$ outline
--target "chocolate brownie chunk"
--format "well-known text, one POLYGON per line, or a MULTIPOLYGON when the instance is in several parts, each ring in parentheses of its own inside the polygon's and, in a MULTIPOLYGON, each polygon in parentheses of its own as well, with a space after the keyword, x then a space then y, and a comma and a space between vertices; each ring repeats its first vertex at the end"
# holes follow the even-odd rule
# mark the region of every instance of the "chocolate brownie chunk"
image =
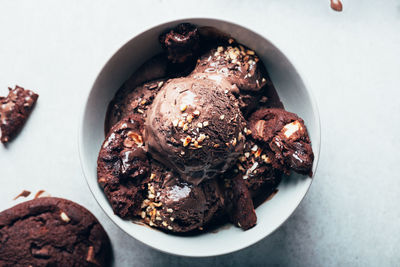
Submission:
POLYGON ((7 97, 0 97, 0 140, 2 143, 6 143, 10 141, 21 130, 32 110, 34 105, 38 98, 37 94, 30 90, 26 90, 21 87, 17 86, 13 89, 9 88, 9 93, 7 97))
POLYGON ((274 153, 276 159, 284 168, 284 172, 288 175, 291 169, 302 174, 307 174, 312 176, 312 167, 314 157, 310 141, 304 121, 295 114, 284 110, 275 108, 267 109, 262 108, 258 110, 251 115, 249 122, 252 137, 256 140, 269 144, 269 146, 274 153))
POLYGON ((107 134, 112 126, 119 122, 122 118, 135 113, 139 115, 143 118, 145 118, 147 109, 152 103, 155 96, 163 85, 165 80, 166 79, 157 79, 152 81, 146 82, 136 87, 130 89, 126 88, 125 91, 118 92, 112 103, 109 107, 108 116, 108 124, 105 128, 107 134))
POLYGON ((202 230, 223 207, 224 200, 216 180, 205 181, 198 186, 194 186, 180 179, 178 174, 169 170, 153 159, 152 164, 152 172, 148 186, 148 194, 143 202, 141 216, 145 223, 163 230, 179 233, 185 233, 196 229, 202 230))
POLYGON ((110 202, 115 213, 123 218, 132 218, 138 215, 146 190, 145 185, 145 181, 148 177, 150 167, 146 153, 144 149, 143 137, 143 119, 137 113, 124 118, 114 126, 111 129, 102 146, 98 157, 97 166, 98 182, 103 188, 106 195, 110 202))
POLYGON ((170 30, 160 35, 159 40, 163 49, 167 50, 168 58, 172 63, 186 63, 191 60, 197 55, 199 48, 199 35, 197 27, 195 25, 188 23, 183 23, 170 30))
POLYGON ((313 164, 314 156, 312 149, 310 140, 305 126, 303 120, 300 119, 285 125, 282 129, 271 141, 269 145, 271 149, 275 152, 275 156, 282 164, 286 165, 288 169, 294 170, 295 172, 306 175, 312 176, 312 168, 313 164))
POLYGON ((24 202, 0 213, 0 266, 108 266, 111 253, 109 238, 103 228, 95 217, 87 210, 83 207, 71 201, 59 198, 47 197, 24 202))
POLYGON ((268 145, 261 142, 257 142, 248 136, 246 140, 245 148, 243 153, 239 158, 238 162, 234 169, 234 172, 242 174, 245 182, 252 196, 253 200, 257 197, 265 199, 274 192, 276 188, 279 184, 282 178, 283 170, 283 166, 275 158, 274 154, 268 145))
POLYGON ((257 217, 255 211, 254 206, 251 195, 243 178, 240 174, 231 179, 225 179, 226 185, 225 183, 226 190, 225 190, 227 202, 228 215, 232 223, 238 226, 244 230, 249 229, 256 225, 257 221, 257 217))

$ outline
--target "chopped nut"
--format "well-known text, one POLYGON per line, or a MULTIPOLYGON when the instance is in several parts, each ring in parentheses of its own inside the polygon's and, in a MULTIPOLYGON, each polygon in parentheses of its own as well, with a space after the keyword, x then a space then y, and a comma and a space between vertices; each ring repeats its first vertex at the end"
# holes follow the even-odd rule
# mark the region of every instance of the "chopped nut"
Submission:
POLYGON ((245 157, 248 158, 250 157, 250 153, 249 152, 245 152, 245 157))
POLYGON ((153 172, 150 177, 150 180, 153 180, 156 176, 153 172))
POLYGON ((174 127, 177 127, 179 122, 177 118, 176 121, 175 119, 172 123, 174 127))
POLYGON ((235 137, 231 142, 233 146, 236 146, 237 142, 237 140, 235 137))
POLYGON ((168 226, 168 223, 165 221, 164 222, 163 220, 162 225, 166 227, 168 226))
POLYGON ((251 151, 256 152, 258 150, 258 146, 256 145, 254 145, 251 149, 251 151))
POLYGON ((161 221, 162 219, 162 218, 158 216, 157 215, 155 219, 161 221))
POLYGON ((262 81, 263 83, 267 81, 266 80, 265 78, 262 78, 262 81))
POLYGON ((187 105, 183 104, 180 106, 180 111, 183 112, 187 109, 187 105))
POLYGON ((220 46, 217 48, 217 52, 223 52, 224 51, 224 47, 223 46, 220 46))
POLYGON ((68 223, 69 221, 70 223, 70 219, 65 212, 61 212, 60 215, 60 216, 63 221, 68 223))
POLYGON ((260 156, 261 155, 262 149, 260 148, 256 151, 255 156, 256 158, 260 156))
POLYGON ((170 213, 174 212, 173 211, 173 209, 171 208, 167 208, 167 212, 170 213))
POLYGON ((213 147, 216 148, 220 147, 220 145, 218 144, 214 144, 213 147))
POLYGON ((137 110, 139 113, 144 114, 144 111, 141 109, 137 109, 137 110))
POLYGON ((171 222, 173 222, 175 218, 174 217, 170 217, 171 222))
POLYGON ((193 116, 189 114, 186 119, 187 119, 188 122, 191 123, 193 119, 193 116))
POLYGON ((200 144, 202 142, 206 139, 206 135, 202 133, 201 133, 199 137, 198 136, 197 140, 200 144))
POLYGON ((149 200, 150 199, 154 199, 155 197, 155 195, 151 193, 148 195, 149 200))
POLYGON ((181 155, 185 155, 185 151, 181 151, 180 153, 181 155))
POLYGON ((239 132, 238 136, 238 140, 241 141, 241 140, 245 140, 245 138, 241 132, 239 132))
POLYGON ((184 121, 183 120, 179 120, 178 125, 179 128, 182 128, 184 125, 184 121))
POLYGON ((142 211, 141 213, 141 217, 143 220, 146 216, 146 215, 145 211, 142 211))
POLYGON ((218 118, 221 120, 222 120, 226 117, 223 115, 222 115, 218 118))
POLYGON ((210 124, 209 123, 208 121, 204 121, 203 124, 204 127, 206 127, 210 124))
POLYGON ((149 226, 155 226, 155 224, 151 221, 149 221, 149 226))
POLYGON ((170 230, 172 230, 174 228, 171 226, 166 227, 170 230))
POLYGON ((158 87, 160 88, 163 84, 165 82, 161 81, 158 83, 158 87))
POLYGON ((183 131, 187 131, 189 128, 187 123, 186 122, 183 126, 183 131))
POLYGON ((197 125, 198 128, 202 128, 203 126, 203 125, 200 121, 197 125))
POLYGON ((145 98, 144 100, 142 100, 140 104, 143 105, 145 105, 147 102, 145 98))
POLYGON ((89 246, 86 258, 87 263, 88 262, 90 262, 96 265, 100 265, 99 264, 95 258, 95 253, 94 248, 93 246, 89 246))
POLYGON ((127 136, 131 138, 138 146, 142 146, 143 144, 143 140, 142 136, 136 133, 137 132, 129 131, 127 134, 127 136))
POLYGON ((293 122, 284 126, 283 128, 284 134, 287 137, 285 138, 290 138, 295 132, 299 131, 302 127, 299 121, 297 121, 297 120, 293 122))
POLYGON ((199 116, 200 115, 200 111, 198 110, 196 110, 192 113, 196 116, 199 116))
POLYGON ((255 52, 251 50, 248 50, 245 52, 249 55, 255 55, 255 52))
POLYGON ((230 38, 228 41, 229 44, 232 44, 234 41, 234 39, 230 38))
POLYGON ((188 136, 184 139, 183 144, 184 148, 185 147, 189 145, 192 139, 190 136, 188 136))
POLYGON ((194 146, 197 148, 202 148, 201 144, 200 146, 198 142, 199 141, 194 141, 194 146))

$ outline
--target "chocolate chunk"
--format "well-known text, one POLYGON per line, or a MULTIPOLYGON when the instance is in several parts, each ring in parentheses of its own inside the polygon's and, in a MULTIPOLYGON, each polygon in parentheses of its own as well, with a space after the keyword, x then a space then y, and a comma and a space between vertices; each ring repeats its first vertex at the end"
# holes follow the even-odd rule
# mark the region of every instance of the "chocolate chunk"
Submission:
POLYGON ((98 157, 97 165, 98 182, 103 188, 112 206, 115 213, 124 218, 133 218, 137 216, 142 202, 144 198, 145 190, 144 181, 148 178, 150 169, 148 159, 144 148, 143 137, 143 119, 137 113, 124 118, 113 127, 111 129, 103 144, 98 157))
POLYGON ((186 63, 191 60, 197 55, 199 48, 199 36, 197 28, 195 25, 187 23, 182 23, 177 26, 164 34, 160 35, 159 40, 161 44, 162 48, 166 49, 168 54, 168 58, 171 62, 176 63, 186 63))
POLYGON ((13 89, 9 88, 9 93, 7 97, 0 97, 0 140, 2 143, 6 143, 16 136, 17 134, 22 128, 30 114, 38 98, 37 94, 30 90, 26 90, 21 87, 17 86, 13 89))

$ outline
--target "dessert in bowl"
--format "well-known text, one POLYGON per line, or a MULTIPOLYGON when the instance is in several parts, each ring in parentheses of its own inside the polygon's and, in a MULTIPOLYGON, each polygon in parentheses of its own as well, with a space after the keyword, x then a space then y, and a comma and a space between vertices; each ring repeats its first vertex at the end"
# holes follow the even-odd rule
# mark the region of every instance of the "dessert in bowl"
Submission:
POLYGON ((251 31, 232 23, 208 19, 192 19, 167 23, 153 28, 132 39, 112 57, 97 77, 86 106, 80 136, 80 149, 82 165, 89 185, 95 197, 113 221, 130 235, 151 246, 166 252, 188 256, 209 256, 232 252, 250 245, 268 235, 287 219, 303 198, 311 183, 310 177, 315 171, 319 150, 319 122, 315 104, 295 69, 278 49, 265 39, 251 31), (213 231, 227 222, 237 226, 213 231), (102 128, 105 121, 105 134, 102 128))

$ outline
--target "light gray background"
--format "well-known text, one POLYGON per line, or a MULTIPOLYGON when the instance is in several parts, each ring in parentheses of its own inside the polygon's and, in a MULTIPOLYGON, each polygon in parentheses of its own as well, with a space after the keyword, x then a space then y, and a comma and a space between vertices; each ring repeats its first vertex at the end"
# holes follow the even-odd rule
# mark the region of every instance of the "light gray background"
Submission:
POLYGON ((228 266, 233 265, 262 266, 398 266, 400 259, 400 155, 400 0, 374 1, 343 1, 344 10, 341 14, 330 10, 328 1, 273 0, 267 1, 123 1, 77 1, 0 1, 0 94, 5 96, 7 86, 19 85, 36 90, 40 95, 38 103, 23 131, 7 148, 0 146, 0 210, 17 203, 11 199, 24 189, 34 192, 43 188, 54 196, 69 198, 86 206, 101 220, 112 240, 115 256, 115 266, 228 266), (213 17, 230 20, 251 28, 264 35, 280 48, 291 59, 315 94, 320 109, 322 125, 322 147, 320 163, 315 180, 308 194, 294 214, 284 225, 269 237, 251 247, 236 253, 219 257, 195 259, 172 256, 154 250, 129 237, 115 227, 102 211, 91 195, 82 175, 77 150, 77 128, 84 100, 96 75, 109 57, 126 41, 144 29, 165 21, 185 17, 213 17))

